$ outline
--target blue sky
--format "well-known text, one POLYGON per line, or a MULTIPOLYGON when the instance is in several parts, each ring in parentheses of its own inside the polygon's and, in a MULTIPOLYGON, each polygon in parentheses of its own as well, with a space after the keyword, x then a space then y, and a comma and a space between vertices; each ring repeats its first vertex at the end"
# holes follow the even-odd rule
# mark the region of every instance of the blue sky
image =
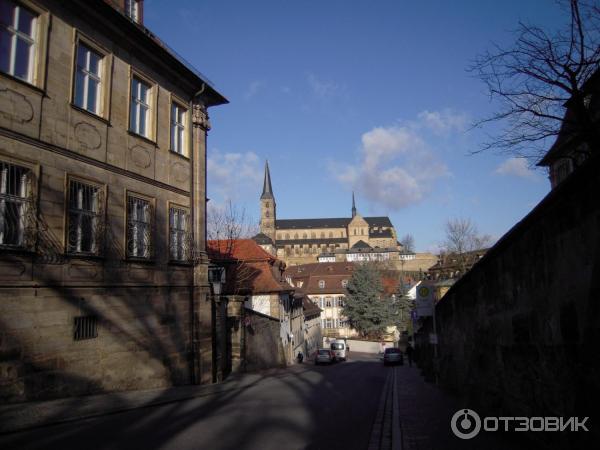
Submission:
POLYGON ((209 110, 213 128, 209 134, 209 196, 213 205, 222 205, 228 197, 258 221, 264 161, 269 159, 278 218, 343 217, 350 215, 352 189, 356 192, 357 208, 362 215, 389 215, 399 235, 413 234, 418 251, 434 250, 444 237, 444 224, 449 218, 470 217, 482 232, 499 238, 548 193, 550 187, 544 171, 530 171, 523 161, 492 153, 470 155, 484 138, 480 130, 472 130, 469 124, 494 110, 482 83, 465 70, 474 58, 494 43, 509 44, 519 20, 553 29, 565 21, 564 13, 553 1, 412 1, 396 0, 358 1, 340 0, 252 1, 187 1, 145 0, 145 25, 201 71, 231 103, 209 110))

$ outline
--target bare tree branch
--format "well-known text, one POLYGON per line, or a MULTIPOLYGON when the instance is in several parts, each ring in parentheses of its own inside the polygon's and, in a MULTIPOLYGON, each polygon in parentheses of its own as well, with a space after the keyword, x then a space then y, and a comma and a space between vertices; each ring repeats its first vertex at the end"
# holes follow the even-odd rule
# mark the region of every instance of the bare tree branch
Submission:
POLYGON ((600 67, 600 6, 577 0, 560 0, 561 5, 570 12, 570 20, 563 30, 550 33, 537 26, 519 23, 514 44, 509 49, 493 44, 492 49, 477 58, 468 70, 473 73, 486 84, 491 99, 499 102, 499 109, 494 113, 475 122, 472 128, 481 128, 498 122, 503 126, 499 132, 490 135, 474 153, 492 150, 528 158, 530 162, 536 162, 548 148, 550 139, 557 136, 565 119, 565 103, 569 101, 574 104, 574 115, 569 124, 573 132, 581 136, 590 148, 597 148, 600 143, 600 133, 596 128, 588 110, 584 105, 582 87, 600 67))

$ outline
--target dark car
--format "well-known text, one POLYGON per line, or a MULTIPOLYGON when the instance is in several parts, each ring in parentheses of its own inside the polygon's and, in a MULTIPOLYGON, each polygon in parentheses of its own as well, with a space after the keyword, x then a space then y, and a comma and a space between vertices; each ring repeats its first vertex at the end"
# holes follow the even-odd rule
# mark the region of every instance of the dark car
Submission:
POLYGON ((383 361, 384 365, 395 364, 403 365, 403 355, 401 351, 397 348, 386 348, 383 355, 383 361))

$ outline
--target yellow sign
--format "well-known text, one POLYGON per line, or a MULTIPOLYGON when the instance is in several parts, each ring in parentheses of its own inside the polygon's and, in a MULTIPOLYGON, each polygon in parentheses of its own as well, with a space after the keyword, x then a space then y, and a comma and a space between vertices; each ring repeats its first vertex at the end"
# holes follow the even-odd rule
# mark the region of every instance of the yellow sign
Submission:
POLYGON ((422 286, 418 289, 418 293, 420 297, 428 297, 430 293, 429 288, 425 286, 422 286))

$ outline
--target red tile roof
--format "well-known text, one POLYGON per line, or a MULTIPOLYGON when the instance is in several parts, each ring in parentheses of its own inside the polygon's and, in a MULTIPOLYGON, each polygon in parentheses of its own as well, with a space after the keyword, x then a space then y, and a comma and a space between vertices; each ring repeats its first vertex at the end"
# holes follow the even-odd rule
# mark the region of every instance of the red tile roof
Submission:
POLYGON ((279 261, 272 255, 264 250, 252 239, 237 239, 235 240, 212 240, 207 242, 207 251, 211 262, 226 267, 226 281, 224 287, 224 294, 234 294, 239 295, 269 293, 287 291, 292 291, 293 287, 284 280, 281 272, 285 266, 283 262, 279 261))
POLYGON ((224 260, 261 261, 274 261, 277 259, 262 248, 252 239, 235 239, 231 240, 209 240, 207 243, 207 251, 210 259, 222 261, 224 260))

